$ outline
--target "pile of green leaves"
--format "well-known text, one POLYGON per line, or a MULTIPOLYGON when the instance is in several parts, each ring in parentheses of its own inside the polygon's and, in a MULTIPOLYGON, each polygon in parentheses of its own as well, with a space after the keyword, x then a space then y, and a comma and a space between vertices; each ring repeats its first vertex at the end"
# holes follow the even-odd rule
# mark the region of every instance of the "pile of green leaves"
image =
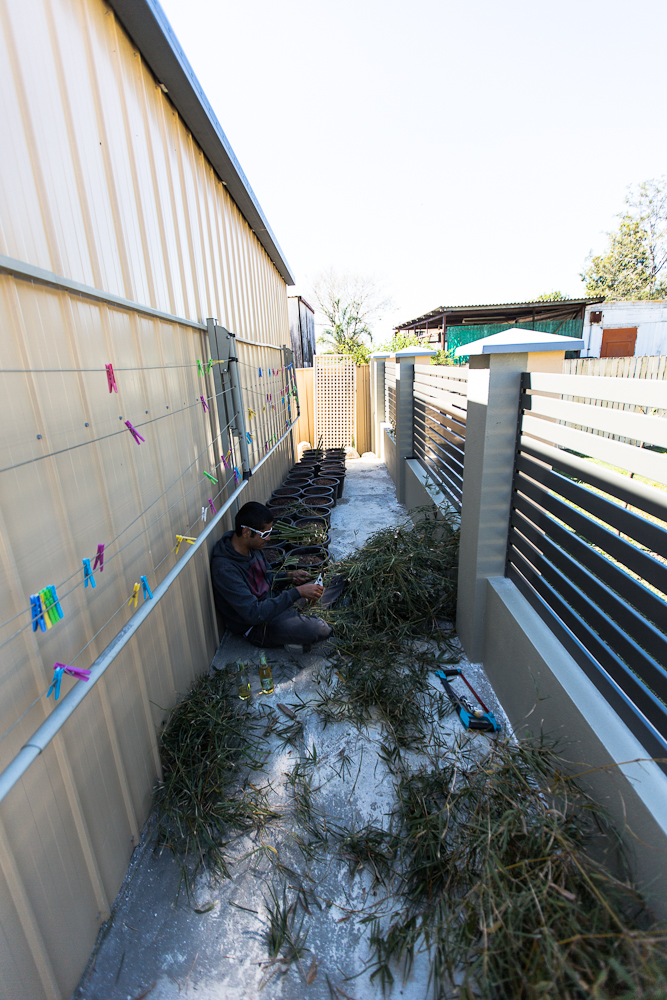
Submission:
POLYGON ((248 770, 260 769, 266 760, 265 743, 233 687, 235 676, 233 663, 225 670, 199 678, 187 695, 173 710, 160 736, 159 744, 164 778, 156 786, 153 797, 157 844, 168 848, 178 860, 188 889, 197 873, 205 866, 216 875, 230 877, 226 862, 225 839, 231 831, 260 827, 277 815, 268 806, 262 793, 250 788, 244 777, 248 770))
POLYGON ((642 899, 625 878, 621 845, 603 810, 564 771, 564 764, 553 748, 539 741, 489 741, 481 753, 479 741, 463 739, 449 756, 434 755, 432 764, 414 773, 397 774, 398 807, 395 848, 401 859, 403 886, 400 906, 391 915, 388 928, 375 919, 370 940, 375 956, 375 975, 387 988, 393 981, 392 966, 409 970, 418 951, 427 944, 430 954, 431 983, 435 997, 482 997, 491 1000, 582 1000, 586 998, 639 997, 654 1000, 667 995, 667 934, 642 930, 642 899), (612 868, 621 873, 617 878, 590 853, 600 856, 603 844, 614 853, 612 868))
POLYGON ((417 522, 408 519, 397 527, 384 529, 374 534, 363 547, 348 558, 336 563, 330 575, 340 574, 348 581, 343 600, 332 610, 321 612, 334 629, 335 655, 321 677, 321 698, 318 709, 325 722, 348 718, 361 722, 379 716, 397 744, 404 745, 425 740, 434 707, 440 716, 446 709, 442 698, 435 696, 428 677, 435 664, 451 663, 458 659, 451 622, 455 613, 459 533, 454 514, 435 512, 432 506, 413 513, 417 522))

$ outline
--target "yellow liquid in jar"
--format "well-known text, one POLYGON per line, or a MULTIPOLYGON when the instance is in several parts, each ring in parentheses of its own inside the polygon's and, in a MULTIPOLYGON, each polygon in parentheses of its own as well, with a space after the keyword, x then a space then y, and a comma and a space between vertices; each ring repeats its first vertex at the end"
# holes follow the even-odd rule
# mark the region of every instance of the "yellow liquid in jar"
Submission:
POLYGON ((259 671, 259 675, 262 693, 272 693, 274 689, 271 668, 268 664, 260 664, 259 671))
POLYGON ((248 700, 251 695, 251 691, 249 681, 245 678, 239 678, 239 698, 242 700, 248 700))

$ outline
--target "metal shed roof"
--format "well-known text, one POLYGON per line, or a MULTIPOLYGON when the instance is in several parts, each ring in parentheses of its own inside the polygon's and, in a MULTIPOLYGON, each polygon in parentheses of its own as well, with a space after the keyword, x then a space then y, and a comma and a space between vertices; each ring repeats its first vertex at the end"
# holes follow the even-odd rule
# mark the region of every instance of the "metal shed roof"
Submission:
POLYGON ((158 80, 166 89, 171 100, 227 189, 280 274, 289 286, 296 282, 274 234, 215 114, 165 14, 157 0, 107 0, 158 80))
POLYGON ((557 300, 440 307, 432 310, 416 318, 397 325, 395 329, 400 330, 418 327, 441 326, 444 317, 446 325, 483 324, 514 322, 524 319, 555 320, 573 318, 584 312, 586 305, 603 302, 605 297, 589 297, 578 299, 565 299, 557 300))

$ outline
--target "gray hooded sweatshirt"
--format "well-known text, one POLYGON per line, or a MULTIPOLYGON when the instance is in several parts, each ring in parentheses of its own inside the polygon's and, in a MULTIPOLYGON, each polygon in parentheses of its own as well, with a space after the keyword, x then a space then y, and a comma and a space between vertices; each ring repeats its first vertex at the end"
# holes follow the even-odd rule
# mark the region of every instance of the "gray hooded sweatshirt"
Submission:
POLYGON ((214 546, 211 557, 211 574, 216 606, 231 632, 242 634, 253 626, 267 623, 292 606, 300 597, 298 589, 293 587, 274 597, 270 596, 272 587, 273 577, 268 564, 260 550, 251 550, 247 557, 237 552, 231 542, 234 531, 228 531, 214 546))

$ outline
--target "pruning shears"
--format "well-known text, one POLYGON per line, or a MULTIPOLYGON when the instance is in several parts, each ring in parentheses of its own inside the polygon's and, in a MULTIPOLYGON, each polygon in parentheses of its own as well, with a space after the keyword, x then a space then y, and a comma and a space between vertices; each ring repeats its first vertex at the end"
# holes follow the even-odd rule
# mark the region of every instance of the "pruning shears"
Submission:
POLYGON ((464 727, 470 730, 493 732, 500 732, 502 728, 491 711, 487 707, 477 693, 464 676, 460 667, 444 670, 436 670, 435 674, 440 680, 464 727), (455 692, 447 678, 459 675, 472 693, 482 709, 473 708, 471 704, 455 692))

